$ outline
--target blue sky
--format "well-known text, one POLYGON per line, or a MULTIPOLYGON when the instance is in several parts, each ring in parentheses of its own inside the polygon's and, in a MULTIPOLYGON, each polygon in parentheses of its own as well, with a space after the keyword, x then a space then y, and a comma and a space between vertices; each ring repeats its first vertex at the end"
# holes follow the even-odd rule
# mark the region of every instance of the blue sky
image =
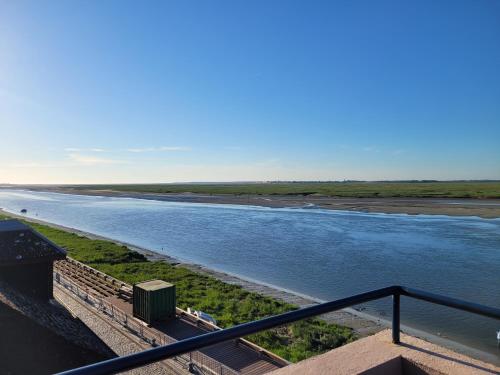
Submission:
POLYGON ((500 2, 491 0, 409 1, 157 1, 137 2, 115 1, 11 1, 0 1, 0 182, 28 183, 172 182, 179 181, 397 179, 500 179, 500 2))

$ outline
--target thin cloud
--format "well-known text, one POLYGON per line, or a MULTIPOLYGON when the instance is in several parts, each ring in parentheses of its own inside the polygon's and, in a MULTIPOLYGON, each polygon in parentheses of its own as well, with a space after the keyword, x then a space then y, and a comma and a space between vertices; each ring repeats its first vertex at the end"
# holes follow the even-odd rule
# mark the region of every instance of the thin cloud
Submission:
POLYGON ((25 162, 21 163, 14 163, 5 165, 6 168, 46 168, 57 167, 58 165, 54 163, 50 163, 30 162, 25 162))
POLYGON ((74 153, 68 155, 70 160, 74 162, 79 165, 88 166, 106 165, 117 164, 123 164, 127 162, 121 160, 102 158, 93 156, 85 155, 74 153))
POLYGON ((170 146, 163 146, 165 147, 160 147, 160 151, 189 151, 192 149, 188 147, 170 146))
POLYGON ((104 152, 107 151, 101 148, 65 148, 64 151, 69 152, 104 152))
POLYGON ((157 147, 137 148, 132 148, 126 149, 126 151, 134 153, 157 152, 159 152, 166 151, 164 152, 177 151, 190 151, 191 149, 190 147, 176 146, 163 146, 161 147, 157 147))
POLYGON ((178 146, 162 146, 160 147, 150 147, 138 148, 116 149, 90 148, 82 148, 70 147, 64 148, 64 151, 69 153, 94 152, 102 153, 103 152, 122 152, 124 151, 134 153, 159 152, 165 152, 186 151, 190 151, 191 149, 190 147, 178 146))

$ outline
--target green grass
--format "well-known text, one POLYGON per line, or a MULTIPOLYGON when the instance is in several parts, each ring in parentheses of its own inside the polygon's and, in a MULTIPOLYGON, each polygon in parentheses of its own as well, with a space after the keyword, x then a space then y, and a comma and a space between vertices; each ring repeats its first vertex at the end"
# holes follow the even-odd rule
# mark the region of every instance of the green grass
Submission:
MULTIPOLYGON (((182 266, 174 266, 168 263, 159 261, 149 261, 141 254, 109 241, 91 239, 72 233, 40 224, 25 222, 29 225, 68 251, 68 255, 78 260, 121 280, 132 283, 154 278, 176 283, 178 306, 185 309, 189 307, 202 310, 214 316, 221 327, 227 327, 296 309, 298 307, 258 294, 249 292, 238 286, 227 284, 208 276, 196 273, 182 266)), ((250 336, 250 340, 290 361, 295 362, 326 351, 352 341, 356 338, 351 329, 333 324, 328 324, 318 319, 309 319, 291 325, 250 336)), ((0 214, 0 221, 9 217, 0 214)))
POLYGON ((182 193, 187 192, 204 194, 257 195, 320 195, 336 197, 354 197, 358 198, 373 197, 396 197, 427 198, 431 197, 444 198, 500 198, 500 182, 496 181, 430 182, 416 182, 311 182, 277 183, 216 184, 146 184, 114 185, 82 185, 72 186, 75 190, 96 189, 105 189, 126 192, 169 193, 182 193))

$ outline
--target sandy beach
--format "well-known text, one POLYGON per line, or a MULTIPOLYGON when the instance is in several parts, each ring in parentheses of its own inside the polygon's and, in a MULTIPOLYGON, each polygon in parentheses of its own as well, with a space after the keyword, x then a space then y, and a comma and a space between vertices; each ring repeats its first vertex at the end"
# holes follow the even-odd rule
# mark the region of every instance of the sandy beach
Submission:
POLYGON ((419 215, 417 214, 460 216, 475 216, 483 218, 500 218, 500 199, 466 199, 444 198, 344 198, 315 195, 304 196, 298 195, 215 195, 184 193, 180 194, 162 193, 122 192, 111 190, 90 190, 74 189, 70 187, 52 187, 48 186, 40 187, 29 186, 24 188, 31 190, 72 194, 119 197, 145 199, 176 202, 251 205, 275 208, 286 207, 301 207, 381 213, 419 215))
MULTIPOLYGON (((179 267, 185 267, 195 272, 213 277, 223 282, 240 286, 246 290, 264 295, 303 307, 319 303, 324 301, 289 290, 266 284, 256 280, 252 280, 217 270, 208 268, 203 265, 181 261, 168 255, 158 253, 154 251, 115 239, 44 221, 9 212, 0 208, 0 212, 13 217, 36 223, 42 224, 90 238, 111 241, 120 245, 124 245, 144 255, 151 261, 164 261, 179 267)), ((322 320, 352 328, 360 337, 365 337, 391 327, 390 321, 383 318, 365 313, 360 307, 343 309, 320 316, 322 320)), ((401 330, 408 334, 472 357, 491 363, 500 364, 500 357, 470 347, 440 336, 406 326, 402 323, 401 330)))

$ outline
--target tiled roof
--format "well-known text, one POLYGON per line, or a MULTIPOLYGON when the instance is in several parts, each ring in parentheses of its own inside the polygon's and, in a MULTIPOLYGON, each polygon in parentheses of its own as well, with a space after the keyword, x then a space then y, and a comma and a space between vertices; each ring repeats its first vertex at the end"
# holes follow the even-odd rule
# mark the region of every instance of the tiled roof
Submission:
POLYGON ((66 255, 65 251, 40 234, 21 222, 16 220, 0 221, 0 267, 4 265, 10 265, 26 263, 35 263, 49 260, 64 259, 66 255))

